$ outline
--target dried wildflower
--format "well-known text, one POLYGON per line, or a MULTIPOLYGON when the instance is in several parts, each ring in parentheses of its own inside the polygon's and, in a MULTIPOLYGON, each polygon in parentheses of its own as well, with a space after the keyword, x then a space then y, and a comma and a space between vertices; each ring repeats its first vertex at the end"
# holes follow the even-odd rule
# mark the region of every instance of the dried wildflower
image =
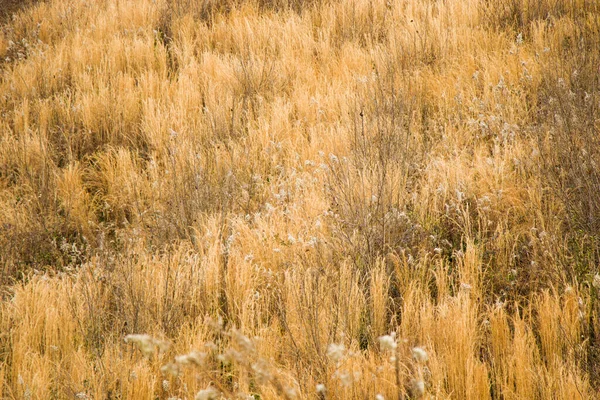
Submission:
POLYGON ((254 378, 258 384, 265 384, 273 378, 272 374, 270 370, 270 365, 268 361, 260 357, 256 362, 252 363, 251 368, 254 373, 254 378))
POLYGON ((339 371, 339 370, 335 372, 334 377, 338 378, 343 387, 348 387, 352 385, 352 380, 353 380, 352 376, 349 372, 345 371, 339 371))
POLYGON ((246 336, 237 331, 233 331, 233 338, 238 346, 245 350, 245 351, 250 352, 254 351, 254 346, 251 340, 246 336))
POLYGON ((221 362, 222 364, 227 365, 232 364, 230 363, 234 360, 233 359, 230 353, 226 352, 218 355, 217 356, 217 360, 221 362))
POLYGON ((572 286, 568 285, 567 285, 565 289, 565 294, 570 295, 574 293, 574 290, 572 286))
POLYGON ((167 364, 162 366, 161 368, 161 372, 165 375, 177 376, 179 375, 180 369, 179 365, 178 365, 174 363, 169 363, 167 364))
POLYGON ((208 349, 213 351, 217 351, 218 349, 217 345, 213 342, 207 342, 203 345, 208 349))
POLYGON ((321 394, 325 394, 326 390, 326 388, 324 384, 317 384, 316 387, 316 392, 321 394))
POLYGON ((412 347, 412 351, 413 359, 414 357, 417 362, 426 362, 428 359, 428 355, 426 351, 423 348, 419 347, 414 347, 413 349, 412 347))
POLYGON ((195 351, 193 351, 188 354, 177 356, 175 358, 176 363, 183 365, 194 365, 199 366, 203 364, 205 359, 206 359, 207 355, 206 353, 195 351))
POLYGON ((497 89, 501 90, 506 88, 505 81, 503 76, 502 75, 497 85, 496 86, 497 89))
POLYGON ((378 338, 382 350, 387 350, 392 351, 396 349, 397 345, 395 337, 395 333, 390 334, 392 335, 385 335, 378 338))
POLYGON ((287 397, 291 399, 296 398, 298 394, 295 388, 291 387, 287 387, 285 390, 285 393, 287 397))
POLYGON ((318 238, 313 236, 306 242, 306 246, 310 247, 314 247, 316 246, 318 242, 318 238))
POLYGON ((592 285, 597 289, 600 289, 600 274, 596 274, 593 279, 592 285))
POLYGON ((423 381, 423 380, 418 379, 420 380, 413 380, 411 384, 411 391, 413 396, 417 398, 423 396, 425 392, 425 385, 423 381))
POLYGON ((330 358, 336 363, 342 360, 344 356, 345 352, 345 346, 342 344, 337 344, 333 343, 328 346, 327 352, 327 356, 330 358))
POLYGON ((267 202, 266 204, 265 202, 265 209, 267 213, 272 213, 275 209, 271 204, 267 202))
POLYGON ((523 44, 523 37, 522 33, 519 33, 517 36, 516 40, 516 44, 519 45, 523 44))
POLYGON ((214 400, 218 398, 219 394, 219 392, 215 389, 211 387, 208 387, 208 388, 201 390, 196 394, 195 399, 196 400, 214 400))
POLYGON ((470 284, 462 282, 460 286, 460 290, 468 293, 472 288, 472 286, 470 284))
POLYGON ((169 349, 170 345, 168 342, 160 340, 153 338, 149 335, 145 334, 132 334, 125 337, 125 342, 129 343, 133 343, 142 353, 146 357, 151 357, 157 349, 160 355, 169 349))
POLYGON ((377 394, 375 397, 376 400, 383 400, 385 399, 383 395, 381 394, 377 394))

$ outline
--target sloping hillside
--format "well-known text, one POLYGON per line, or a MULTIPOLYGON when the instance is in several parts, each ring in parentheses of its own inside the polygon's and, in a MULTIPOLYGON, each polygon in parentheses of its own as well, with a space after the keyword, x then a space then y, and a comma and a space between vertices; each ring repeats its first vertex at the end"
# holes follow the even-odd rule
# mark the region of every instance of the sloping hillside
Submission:
POLYGON ((4 9, 0 37, 0 397, 10 399, 215 399, 219 398, 302 399, 447 398, 454 399, 591 399, 600 397, 600 302, 600 132, 600 3, 589 0, 173 0, 46 0, 4 9))

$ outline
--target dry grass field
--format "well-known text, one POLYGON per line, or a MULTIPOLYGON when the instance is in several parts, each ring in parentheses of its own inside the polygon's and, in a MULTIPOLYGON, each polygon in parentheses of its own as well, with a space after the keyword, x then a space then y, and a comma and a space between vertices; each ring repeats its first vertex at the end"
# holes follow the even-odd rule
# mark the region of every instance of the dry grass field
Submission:
POLYGON ((0 3, 0 118, 0 397, 4 399, 570 399, 600 399, 600 3, 594 0, 49 0, 0 3))

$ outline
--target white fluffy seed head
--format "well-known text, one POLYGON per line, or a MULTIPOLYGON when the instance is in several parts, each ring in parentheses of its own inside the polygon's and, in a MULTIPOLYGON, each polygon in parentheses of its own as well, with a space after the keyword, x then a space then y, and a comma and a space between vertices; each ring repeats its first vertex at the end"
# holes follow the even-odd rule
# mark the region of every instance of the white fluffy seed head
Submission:
POLYGON ((471 291, 472 287, 470 284, 462 282, 460 286, 460 290, 467 293, 471 291))
POLYGON ((574 293, 574 290, 572 286, 568 285, 567 285, 565 289, 565 294, 570 295, 574 293))
POLYGON ((417 398, 418 398, 424 395, 425 391, 425 385, 423 381, 423 380, 418 379, 420 380, 413 380, 412 383, 411 387, 412 395, 417 398))
POLYGON ((193 351, 188 354, 177 356, 175 358, 176 363, 183 365, 192 365, 199 366, 203 364, 205 359, 208 355, 206 353, 195 351, 193 351))
POLYGON ((161 354, 167 351, 170 345, 168 342, 156 339, 146 334, 130 334, 125 337, 125 342, 134 344, 142 353, 146 357, 150 357, 158 348, 159 354, 161 354))
POLYGON ((178 376, 180 372, 180 369, 178 364, 174 363, 170 363, 166 364, 161 367, 161 372, 165 375, 178 376))
POLYGON ((327 353, 328 357, 330 358, 336 363, 342 360, 344 356, 345 352, 345 348, 343 344, 337 344, 333 343, 328 346, 327 353))
POLYGON ((208 387, 208 388, 201 390, 196 394, 195 399, 196 400, 215 400, 219 397, 219 392, 215 389, 211 387, 208 387))
POLYGON ((596 289, 600 289, 600 274, 596 274, 593 279, 593 283, 592 284, 596 289))
POLYGON ((378 338, 380 345, 381 349, 384 350, 394 351, 397 347, 396 339, 395 338, 395 334, 390 334, 392 335, 385 335, 378 338))
POLYGON ((428 359, 428 355, 426 351, 423 348, 419 347, 415 347, 413 348, 412 349, 412 354, 414 359, 418 362, 426 362, 428 359))

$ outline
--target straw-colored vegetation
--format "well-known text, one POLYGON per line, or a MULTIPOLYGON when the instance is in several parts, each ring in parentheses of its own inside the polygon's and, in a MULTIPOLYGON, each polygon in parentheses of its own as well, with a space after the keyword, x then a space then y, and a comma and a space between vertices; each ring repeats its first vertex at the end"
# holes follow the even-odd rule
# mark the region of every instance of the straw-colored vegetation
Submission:
POLYGON ((28 3, 0 22, 0 397, 8 399, 207 399, 215 398, 384 399, 588 399, 600 397, 600 135, 600 3, 593 0, 99 0, 50 0, 28 3))

